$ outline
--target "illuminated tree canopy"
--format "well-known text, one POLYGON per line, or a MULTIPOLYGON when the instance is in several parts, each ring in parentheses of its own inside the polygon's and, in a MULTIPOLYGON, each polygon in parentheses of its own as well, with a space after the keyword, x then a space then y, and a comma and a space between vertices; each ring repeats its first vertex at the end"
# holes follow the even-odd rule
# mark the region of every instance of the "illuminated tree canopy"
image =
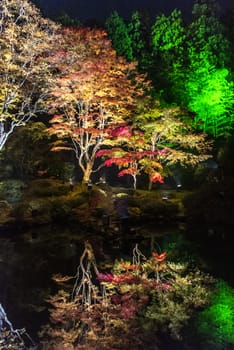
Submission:
POLYGON ((152 151, 144 136, 145 136, 141 130, 128 126, 121 126, 113 131, 112 134, 115 143, 121 146, 119 147, 112 147, 109 149, 103 149, 96 153, 96 157, 108 158, 103 164, 108 167, 114 164, 120 169, 118 176, 121 177, 125 175, 130 175, 133 179, 133 187, 135 191, 137 187, 137 178, 141 173, 145 173, 149 175, 150 181, 163 183, 163 179, 160 173, 162 170, 162 166, 159 159, 167 151, 163 150, 158 150, 152 151))
POLYGON ((149 62, 141 64, 141 53, 146 51, 143 45, 147 44, 147 37, 145 43, 142 34, 143 20, 139 13, 133 13, 128 25, 133 55, 140 63, 140 67, 146 72, 152 81, 157 96, 168 103, 175 103, 179 106, 187 108, 196 115, 195 119, 194 128, 202 130, 214 137, 229 137, 233 130, 233 46, 230 41, 232 30, 231 24, 227 33, 222 23, 216 1, 210 0, 198 0, 194 2, 191 21, 187 23, 183 20, 182 13, 178 10, 173 10, 170 15, 161 14, 156 17, 151 29, 151 43, 148 47, 151 51, 143 58, 149 62))
POLYGON ((150 33, 151 29, 150 25, 150 21, 147 15, 142 12, 136 11, 133 12, 129 23, 128 24, 128 32, 131 39, 131 43, 132 47, 133 57, 135 61, 138 61, 140 71, 147 71, 150 67, 152 63, 151 50, 151 42, 150 33))
POLYGON ((215 137, 224 136, 229 136, 233 126, 233 108, 234 98, 233 81, 231 78, 231 73, 228 67, 229 48, 228 41, 224 35, 224 30, 221 24, 216 17, 216 9, 215 2, 202 0, 201 2, 196 1, 194 6, 193 13, 194 18, 188 29, 189 37, 188 44, 189 64, 188 73, 185 85, 185 89, 187 92, 188 102, 188 106, 192 111, 196 113, 195 124, 201 129, 209 133, 215 137))
POLYGON ((151 184, 155 182, 163 183, 163 176, 167 173, 170 166, 177 164, 184 166, 194 166, 210 157, 211 146, 211 142, 207 141, 205 133, 193 133, 191 122, 182 119, 182 112, 177 108, 169 108, 161 109, 159 106, 138 114, 134 117, 136 126, 123 125, 112 131, 113 144, 109 142, 110 148, 101 150, 96 153, 98 157, 108 158, 104 161, 105 166, 110 166, 114 163, 120 170, 118 176, 130 175, 133 179, 133 186, 136 190, 137 181, 137 177, 143 173, 149 175, 149 188, 151 188, 151 184))
POLYGON ((50 77, 49 66, 40 59, 49 49, 52 44, 54 39, 53 35, 55 28, 54 24, 41 16, 39 11, 27 1, 7 0, 2 0, 0 4, 0 47, 1 51, 0 62, 0 151, 3 148, 8 138, 16 127, 24 125, 27 121, 41 109, 42 103, 48 88, 50 77))
POLYGON ((136 107, 137 98, 144 94, 144 88, 147 84, 145 77, 137 72, 135 63, 128 63, 125 59, 116 56, 115 52, 111 47, 111 42, 107 38, 106 32, 102 30, 77 29, 75 30, 65 30, 63 35, 64 41, 63 46, 52 56, 52 60, 57 60, 60 73, 55 81, 55 85, 48 102, 51 108, 50 112, 55 116, 50 120, 51 126, 49 132, 57 136, 59 141, 54 144, 52 150, 57 151, 63 149, 73 149, 83 174, 83 181, 87 183, 94 169, 95 155, 102 145, 108 143, 109 136, 111 129, 128 117, 136 107), (66 140, 70 141, 67 145, 66 140))
POLYGON ((196 113, 195 126, 196 126, 204 131, 209 133, 216 137, 223 136, 230 136, 233 129, 234 121, 234 112, 233 108, 234 104, 234 86, 233 82, 228 80, 229 73, 227 69, 216 69, 208 64, 205 67, 204 63, 200 68, 196 69, 187 81, 187 86, 189 97, 189 108, 196 113))
POLYGON ((107 19, 105 24, 106 30, 110 38, 111 38, 112 44, 113 49, 115 49, 118 55, 121 56, 125 57, 127 60, 131 61, 135 60, 133 58, 132 43, 131 39, 129 35, 127 26, 125 22, 119 15, 115 10, 107 19))

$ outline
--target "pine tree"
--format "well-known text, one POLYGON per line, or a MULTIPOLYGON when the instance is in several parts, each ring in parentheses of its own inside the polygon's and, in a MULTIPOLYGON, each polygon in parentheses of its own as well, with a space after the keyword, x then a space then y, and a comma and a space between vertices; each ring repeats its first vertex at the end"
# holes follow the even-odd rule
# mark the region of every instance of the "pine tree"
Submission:
POLYGON ((112 42, 112 46, 114 50, 116 50, 117 54, 124 57, 129 61, 133 61, 132 45, 127 26, 123 19, 122 19, 116 11, 114 11, 107 19, 105 25, 108 35, 112 42))
POLYGON ((138 12, 140 11, 136 11, 132 13, 131 19, 128 25, 128 29, 129 35, 131 39, 132 49, 134 60, 138 61, 139 65, 139 69, 143 71, 147 71, 152 64, 151 51, 152 50, 151 43, 150 22, 149 18, 146 14, 138 12))

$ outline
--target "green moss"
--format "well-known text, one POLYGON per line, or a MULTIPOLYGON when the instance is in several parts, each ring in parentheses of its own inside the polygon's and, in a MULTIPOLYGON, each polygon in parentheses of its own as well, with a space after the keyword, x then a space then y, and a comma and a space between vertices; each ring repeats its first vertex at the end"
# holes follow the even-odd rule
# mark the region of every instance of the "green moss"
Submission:
POLYGON ((211 303, 209 308, 200 313, 198 320, 198 330, 199 334, 203 337, 205 342, 213 347, 213 349, 224 349, 229 344, 234 345, 234 289, 225 282, 221 281, 217 283, 217 287, 211 299, 211 303))

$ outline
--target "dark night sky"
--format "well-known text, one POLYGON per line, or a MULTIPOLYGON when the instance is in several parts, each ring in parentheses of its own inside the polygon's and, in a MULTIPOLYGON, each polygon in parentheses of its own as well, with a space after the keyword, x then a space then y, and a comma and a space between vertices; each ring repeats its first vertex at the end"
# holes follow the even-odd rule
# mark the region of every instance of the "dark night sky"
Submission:
MULTIPOLYGON (((105 20, 114 9, 123 17, 127 19, 134 10, 148 10, 153 20, 159 12, 167 14, 176 8, 181 9, 186 17, 190 15, 193 4, 193 0, 34 0, 38 7, 42 8, 43 13, 49 16, 55 16, 63 11, 72 17, 79 19, 82 23, 89 19, 96 19, 101 22, 105 21, 105 20)), ((233 7, 234 3, 234 0, 218 0, 223 10, 233 7)))

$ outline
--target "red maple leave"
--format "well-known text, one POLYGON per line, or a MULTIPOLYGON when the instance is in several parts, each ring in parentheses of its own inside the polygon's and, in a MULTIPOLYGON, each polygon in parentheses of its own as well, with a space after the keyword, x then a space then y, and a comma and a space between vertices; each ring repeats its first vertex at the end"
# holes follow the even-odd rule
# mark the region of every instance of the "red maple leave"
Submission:
POLYGON ((167 255, 166 252, 162 252, 161 254, 156 253, 158 252, 153 252, 152 255, 154 260, 158 262, 161 262, 165 260, 167 255))
POLYGON ((92 172, 96 170, 95 165, 96 154, 106 142, 106 140, 113 140, 119 137, 130 137, 130 131, 123 127, 126 123, 124 119, 128 117, 136 107, 138 98, 144 93, 142 86, 148 86, 144 75, 137 73, 137 63, 129 63, 123 57, 118 57, 112 47, 111 42, 107 37, 105 30, 84 28, 62 29, 60 46, 55 53, 51 52, 51 59, 56 67, 58 72, 48 103, 50 107, 51 114, 57 114, 50 120, 51 126, 49 130, 50 134, 55 135, 66 143, 70 142, 72 148, 75 152, 79 167, 83 173, 83 181, 87 182, 92 172))

